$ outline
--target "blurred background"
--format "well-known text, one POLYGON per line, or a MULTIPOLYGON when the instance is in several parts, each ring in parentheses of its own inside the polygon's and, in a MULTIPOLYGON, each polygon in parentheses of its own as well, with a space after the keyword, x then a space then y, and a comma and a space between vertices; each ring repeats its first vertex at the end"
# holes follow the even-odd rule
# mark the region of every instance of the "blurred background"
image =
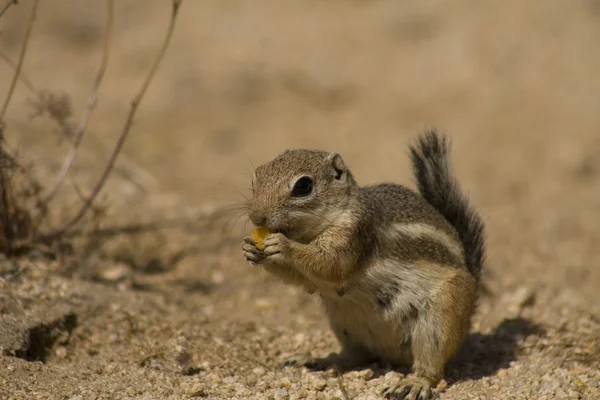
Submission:
MULTIPOLYGON (((504 307, 503 293, 526 293, 538 299, 530 318, 555 323, 559 314, 578 319, 584 311, 599 316, 600 248, 600 2, 596 0, 566 1, 390 0, 304 1, 185 0, 170 48, 141 105, 121 159, 122 174, 114 175, 103 195, 111 204, 110 212, 117 220, 142 214, 146 220, 185 215, 188 210, 212 210, 243 198, 248 192, 250 170, 288 148, 316 148, 340 152, 362 185, 391 180, 413 186, 406 147, 422 129, 433 125, 453 138, 453 162, 460 182, 487 220, 489 239, 489 284, 494 294, 482 308, 491 315, 504 307), (152 203, 148 210, 137 201, 152 203)), ((170 17, 170 2, 162 0, 117 0, 113 44, 106 76, 74 172, 80 183, 93 182, 109 154, 126 116, 131 102, 160 45, 170 17)), ((41 2, 22 74, 38 89, 69 94, 76 122, 83 111, 101 58, 107 5, 102 1, 54 0, 41 2)), ((237 243, 245 233, 242 222, 223 236, 229 239, 215 254, 205 248, 193 258, 184 260, 175 274, 180 279, 199 278, 213 283, 215 295, 203 293, 195 301, 206 305, 219 297, 223 315, 249 315, 238 299, 278 298, 289 289, 245 267, 237 243)), ((7 116, 7 138, 25 157, 36 162, 36 171, 44 182, 53 182, 69 146, 58 139, 52 120, 31 117, 33 93, 20 83, 7 116)), ((32 2, 22 0, 0 19, 0 50, 12 60, 17 60, 32 2)), ((316 306, 283 301, 274 312, 279 321, 291 321, 290 309, 309 307, 315 325, 325 323, 316 306)), ((13 69, 0 59, 0 94, 6 91, 13 69)), ((172 244, 180 239, 171 236, 161 241, 172 244)), ((256 314, 261 321, 269 321, 268 316, 256 314)))
MULTIPOLYGON (((598 146, 600 75, 600 54, 596 49, 600 34, 600 7, 595 0, 527 2, 431 1, 407 2, 385 1, 256 1, 186 1, 167 56, 139 112, 125 154, 147 169, 165 190, 181 191, 192 202, 210 201, 206 194, 227 195, 223 182, 235 182, 234 172, 240 163, 250 168, 245 151, 256 165, 271 158, 284 148, 299 147, 332 149, 343 154, 362 182, 407 179, 406 142, 424 127, 433 125, 456 137, 456 165, 467 186, 481 192, 500 190, 490 178, 500 175, 515 184, 523 177, 522 170, 534 168, 548 177, 585 159, 593 146, 598 146)), ((42 1, 23 73, 39 88, 70 94, 76 117, 82 112, 100 60, 106 12, 104 1, 42 1)), ((168 2, 155 0, 125 0, 116 2, 114 47, 89 132, 108 144, 115 137, 128 110, 128 106, 162 40, 170 12, 168 2)), ((31 2, 25 2, 2 19, 1 50, 16 60, 31 2)), ((40 122, 29 124, 24 100, 30 93, 20 84, 10 117, 28 127, 19 131, 19 140, 36 145, 49 136, 40 122)), ((2 76, 11 77, 11 68, 2 62, 2 76)), ((1 79, 0 90, 6 88, 9 79, 1 79)))

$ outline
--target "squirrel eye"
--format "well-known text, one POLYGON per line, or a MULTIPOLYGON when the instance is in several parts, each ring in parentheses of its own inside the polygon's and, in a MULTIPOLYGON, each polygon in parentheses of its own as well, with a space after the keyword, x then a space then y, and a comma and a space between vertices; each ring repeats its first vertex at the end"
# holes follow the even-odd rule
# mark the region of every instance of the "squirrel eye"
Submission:
POLYGON ((291 192, 292 196, 297 197, 302 197, 307 196, 311 194, 313 190, 313 182, 311 178, 307 177, 302 177, 297 180, 291 192))

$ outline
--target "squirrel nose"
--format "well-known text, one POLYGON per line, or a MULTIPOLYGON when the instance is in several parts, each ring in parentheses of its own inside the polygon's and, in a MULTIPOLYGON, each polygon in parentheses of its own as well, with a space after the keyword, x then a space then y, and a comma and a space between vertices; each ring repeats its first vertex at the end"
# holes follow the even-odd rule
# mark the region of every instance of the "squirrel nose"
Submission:
POLYGON ((256 226, 264 226, 266 223, 267 218, 264 215, 256 213, 251 213, 251 214, 249 217, 252 223, 256 226))

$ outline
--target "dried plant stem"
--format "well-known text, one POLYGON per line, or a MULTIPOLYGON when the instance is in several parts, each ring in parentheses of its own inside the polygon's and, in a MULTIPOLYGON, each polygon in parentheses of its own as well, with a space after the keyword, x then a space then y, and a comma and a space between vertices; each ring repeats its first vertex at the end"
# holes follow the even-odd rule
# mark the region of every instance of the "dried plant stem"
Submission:
POLYGON ((338 374, 337 380, 338 386, 344 398, 344 400, 350 400, 350 397, 347 392, 344 385, 343 378, 341 372, 338 374))
POLYGON ((45 240, 50 240, 63 234, 79 222, 90 208, 94 200, 103 187, 107 179, 124 144, 131 127, 138 108, 165 54, 170 42, 176 23, 177 15, 183 0, 172 0, 172 12, 170 22, 162 45, 156 57, 149 73, 136 96, 132 99, 130 110, 126 120, 107 165, 104 170, 102 175, 94 187, 90 195, 78 211, 75 216, 63 225, 48 233, 41 235, 40 239, 45 240))
MULTIPOLYGON (((32 82, 24 75, 22 71, 21 72, 19 76, 19 80, 31 91, 36 93, 36 89, 32 82)), ((11 60, 9 56, 4 53, 5 52, 0 51, 0 58, 1 58, 14 70, 12 71, 16 70, 17 66, 15 62, 11 60)))
POLYGON ((18 4, 18 0, 6 0, 5 4, 1 10, 0 8, 0 18, 12 5, 16 5, 18 4))
POLYGON ((67 156, 64 161, 56 182, 54 186, 43 201, 46 205, 54 198, 59 191, 72 164, 76 156, 78 150, 81 143, 90 119, 97 102, 98 92, 103 80, 109 59, 114 17, 114 0, 107 0, 107 15, 105 33, 105 37, 101 64, 97 73, 92 90, 88 98, 87 104, 79 124, 74 134, 74 140, 67 156))
POLYGON ((26 32, 21 49, 19 57, 7 95, 1 110, 0 111, 0 125, 3 124, 4 118, 5 115, 13 95, 16 84, 19 79, 20 74, 23 63, 28 47, 29 41, 36 17, 39 0, 34 0, 34 1, 26 32))
POLYGON ((10 192, 11 186, 6 171, 11 167, 7 166, 10 162, 8 154, 5 154, 3 133, 2 126, 0 126, 0 250, 7 252, 10 251, 11 241, 13 238, 11 227, 11 204, 12 197, 10 192))
MULTIPOLYGON (((114 167, 115 173, 118 173, 122 177, 134 183, 138 187, 144 191, 147 192, 154 189, 158 185, 158 181, 150 173, 135 162, 128 158, 127 158, 125 154, 121 154, 114 167)), ((96 155, 108 153, 107 147, 102 140, 93 135, 87 135, 86 139, 93 142, 89 146, 95 149, 94 154, 96 155)))

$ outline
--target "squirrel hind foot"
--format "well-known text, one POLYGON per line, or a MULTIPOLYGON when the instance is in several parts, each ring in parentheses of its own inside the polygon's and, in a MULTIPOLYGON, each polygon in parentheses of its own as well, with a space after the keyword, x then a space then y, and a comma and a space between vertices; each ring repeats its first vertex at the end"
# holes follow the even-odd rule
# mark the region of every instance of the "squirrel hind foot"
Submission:
POLYGON ((385 399, 394 400, 430 400, 434 398, 430 383, 426 378, 413 377, 409 377, 401 380, 396 384, 385 388, 382 393, 385 399))

